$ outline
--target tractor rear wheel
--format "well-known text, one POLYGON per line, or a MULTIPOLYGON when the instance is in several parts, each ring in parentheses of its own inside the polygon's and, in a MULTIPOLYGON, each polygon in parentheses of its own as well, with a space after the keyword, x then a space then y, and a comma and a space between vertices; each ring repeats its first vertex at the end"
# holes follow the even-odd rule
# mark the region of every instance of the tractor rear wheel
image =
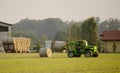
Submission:
POLYGON ((74 57, 74 52, 73 51, 69 51, 68 54, 69 59, 70 58, 74 57))
POLYGON ((93 52, 91 50, 87 50, 85 53, 85 57, 92 57, 93 56, 93 52))

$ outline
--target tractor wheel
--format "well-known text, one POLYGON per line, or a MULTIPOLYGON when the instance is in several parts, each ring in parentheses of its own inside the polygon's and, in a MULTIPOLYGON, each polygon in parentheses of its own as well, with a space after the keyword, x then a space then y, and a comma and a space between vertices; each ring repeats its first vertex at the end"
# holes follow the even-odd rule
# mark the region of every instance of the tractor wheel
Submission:
POLYGON ((92 57, 93 56, 93 52, 90 50, 89 50, 85 52, 85 57, 92 57))
POLYGON ((98 57, 98 54, 100 53, 96 52, 93 56, 94 57, 98 57))
POLYGON ((69 59, 70 58, 74 57, 74 52, 73 51, 69 51, 68 54, 69 59))

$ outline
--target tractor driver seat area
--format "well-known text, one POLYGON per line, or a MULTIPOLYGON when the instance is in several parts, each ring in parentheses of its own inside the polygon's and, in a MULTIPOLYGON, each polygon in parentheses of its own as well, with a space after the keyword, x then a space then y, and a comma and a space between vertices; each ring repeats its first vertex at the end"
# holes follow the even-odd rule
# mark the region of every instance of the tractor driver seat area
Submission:
POLYGON ((77 53, 80 53, 81 48, 79 47, 77 47, 77 53))
POLYGON ((85 47, 86 43, 87 42, 81 41, 77 41, 76 47, 77 53, 80 53, 83 48, 85 47))
POLYGON ((81 47, 80 43, 78 43, 76 47, 77 51, 77 53, 80 53, 81 47))

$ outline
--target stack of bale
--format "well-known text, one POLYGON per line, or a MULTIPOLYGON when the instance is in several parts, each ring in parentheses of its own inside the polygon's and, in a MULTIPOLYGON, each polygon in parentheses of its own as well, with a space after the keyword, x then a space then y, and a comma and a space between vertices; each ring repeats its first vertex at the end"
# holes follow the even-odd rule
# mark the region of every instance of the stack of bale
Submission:
POLYGON ((7 43, 8 47, 9 48, 5 48, 9 50, 10 49, 14 49, 16 53, 17 52, 22 52, 20 53, 25 52, 23 53, 28 52, 29 52, 29 49, 31 42, 30 38, 18 37, 8 37, 6 38, 3 39, 3 44, 5 47, 7 43), (12 45, 11 46, 11 44, 12 44, 12 45))

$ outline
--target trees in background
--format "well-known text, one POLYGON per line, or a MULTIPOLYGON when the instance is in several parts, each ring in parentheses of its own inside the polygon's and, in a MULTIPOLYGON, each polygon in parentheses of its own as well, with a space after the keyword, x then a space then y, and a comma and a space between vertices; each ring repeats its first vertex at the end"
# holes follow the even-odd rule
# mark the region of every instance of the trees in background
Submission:
POLYGON ((89 18, 81 22, 75 22, 73 21, 69 22, 65 22, 58 18, 50 18, 42 20, 36 20, 24 19, 20 21, 21 22, 15 24, 12 28, 12 36, 15 37, 21 37, 22 34, 22 37, 28 37, 32 39, 32 42, 39 40, 41 40, 41 43, 48 39, 48 40, 52 40, 69 41, 74 41, 83 39, 88 41, 88 43, 92 45, 96 45, 96 44, 98 40, 98 36, 102 31, 107 30, 120 30, 120 20, 116 19, 113 19, 111 18, 107 20, 100 22, 100 18, 98 17, 94 18, 96 17, 93 17, 89 18))
POLYGON ((55 38, 53 39, 61 41, 66 41, 67 37, 67 33, 63 31, 59 31, 55 34, 55 38))
POLYGON ((36 47, 38 53, 41 47, 41 42, 39 41, 37 41, 36 47))
POLYGON ((27 18, 25 19, 23 19, 19 22, 14 24, 14 26, 12 28, 12 36, 15 37, 26 37, 26 36, 31 38, 33 41, 31 42, 36 42, 38 40, 42 40, 42 42, 45 40, 49 39, 50 40, 55 38, 53 37, 55 37, 57 32, 61 31, 65 32, 67 29, 67 23, 58 18, 49 18, 42 20, 31 20, 27 18))
POLYGON ((113 42, 113 53, 115 53, 117 48, 117 44, 115 40, 113 42))
POLYGON ((110 18, 104 21, 99 24, 98 29, 99 35, 102 31, 107 30, 120 30, 120 20, 115 18, 116 19, 112 18, 110 18))
POLYGON ((67 37, 67 41, 73 41, 80 40, 80 33, 81 27, 80 29, 80 24, 75 22, 76 23, 73 23, 70 29, 68 29, 67 37))
POLYGON ((89 44, 93 45, 97 45, 98 38, 97 33, 97 22, 95 18, 93 17, 87 19, 81 23, 73 23, 71 27, 68 31, 68 38, 67 36, 68 40, 68 41, 72 41, 83 40, 87 40, 89 44))
POLYGON ((97 45, 98 38, 97 31, 97 22, 94 17, 90 17, 92 18, 89 18, 86 20, 82 22, 81 29, 81 37, 83 40, 87 40, 90 45, 97 45))

